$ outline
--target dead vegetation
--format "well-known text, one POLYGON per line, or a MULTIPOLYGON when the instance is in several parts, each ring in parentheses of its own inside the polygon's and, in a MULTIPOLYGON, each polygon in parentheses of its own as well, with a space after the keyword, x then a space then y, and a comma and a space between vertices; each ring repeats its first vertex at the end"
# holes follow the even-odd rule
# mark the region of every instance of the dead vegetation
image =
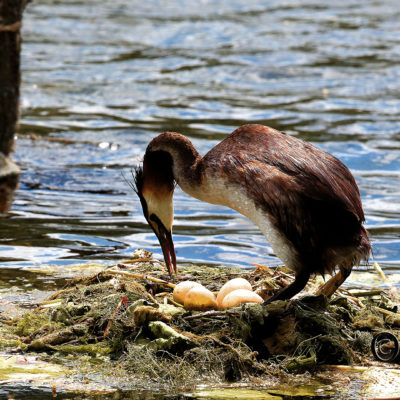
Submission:
MULTIPOLYGON (((272 380, 286 373, 298 373, 315 370, 320 364, 365 364, 371 360, 370 345, 373 333, 386 330, 400 335, 397 308, 382 290, 371 297, 368 292, 355 297, 343 289, 330 300, 323 296, 304 296, 298 300, 274 302, 266 306, 259 304, 248 304, 222 311, 189 312, 172 300, 172 282, 168 282, 164 267, 153 259, 144 260, 136 259, 90 277, 73 280, 68 287, 55 293, 35 310, 26 313, 16 321, 3 321, 1 330, 4 340, 1 345, 24 352, 44 352, 54 356, 73 356, 78 366, 82 356, 81 367, 98 365, 100 373, 118 376, 128 374, 131 383, 162 387, 186 387, 202 382, 215 383, 220 382, 272 380)), ((277 289, 290 281, 290 277, 285 271, 259 267, 250 271, 229 268, 205 267, 182 267, 179 279, 196 280, 215 293, 227 280, 240 276, 248 279, 257 293, 266 299, 277 289)))

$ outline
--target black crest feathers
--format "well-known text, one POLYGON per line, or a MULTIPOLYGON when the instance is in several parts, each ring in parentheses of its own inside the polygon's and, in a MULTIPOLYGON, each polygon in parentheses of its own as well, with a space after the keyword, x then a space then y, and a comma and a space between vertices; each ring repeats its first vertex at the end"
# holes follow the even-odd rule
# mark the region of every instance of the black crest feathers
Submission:
POLYGON ((125 180, 135 193, 140 197, 142 193, 143 187, 143 168, 140 164, 131 170, 132 180, 132 181, 129 180, 124 177, 125 180))

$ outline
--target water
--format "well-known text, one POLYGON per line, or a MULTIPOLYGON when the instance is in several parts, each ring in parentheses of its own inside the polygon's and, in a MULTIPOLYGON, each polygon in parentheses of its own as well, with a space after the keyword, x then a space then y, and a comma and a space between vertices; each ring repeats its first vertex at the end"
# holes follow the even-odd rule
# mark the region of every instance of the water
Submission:
MULTIPOLYGON (((238 126, 249 122, 265 124, 310 141, 337 156, 350 167, 359 185, 376 260, 389 272, 400 271, 400 4, 397 0, 370 1, 340 0, 326 2, 309 0, 237 1, 209 0, 196 1, 60 0, 37 0, 27 6, 23 25, 21 118, 15 157, 22 169, 21 182, 10 216, 0 223, 0 257, 3 270, 47 264, 62 265, 91 260, 110 263, 128 257, 136 247, 146 248, 162 258, 157 240, 145 223, 139 202, 122 176, 129 178, 131 168, 139 162, 150 139, 167 129, 187 134, 202 155, 238 126)), ((257 228, 243 217, 228 209, 203 203, 189 197, 178 189, 175 195, 175 242, 179 262, 249 266, 253 263, 275 264, 280 263, 257 228)))

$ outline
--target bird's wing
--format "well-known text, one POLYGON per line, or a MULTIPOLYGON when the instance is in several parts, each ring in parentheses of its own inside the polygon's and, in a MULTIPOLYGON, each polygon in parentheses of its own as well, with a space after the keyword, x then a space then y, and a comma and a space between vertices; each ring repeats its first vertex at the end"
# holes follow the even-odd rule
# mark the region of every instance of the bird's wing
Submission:
POLYGON ((350 171, 340 160, 328 153, 306 142, 284 133, 261 125, 246 125, 239 128, 213 149, 220 168, 226 171, 229 176, 236 173, 235 182, 239 178, 243 181, 257 183, 257 190, 266 190, 280 187, 287 197, 298 196, 324 202, 333 206, 342 208, 353 214, 360 221, 364 221, 364 215, 357 185, 350 171))
POLYGON ((271 216, 277 227, 294 245, 298 249, 309 249, 310 254, 323 247, 321 243, 334 247, 346 242, 346 228, 351 236, 356 232, 364 217, 358 189, 354 179, 347 167, 336 158, 326 152, 298 139, 277 131, 259 134, 253 130, 237 136, 231 135, 206 155, 208 162, 215 165, 215 170, 223 173, 228 180, 246 190, 248 197, 254 200, 257 205, 271 216))

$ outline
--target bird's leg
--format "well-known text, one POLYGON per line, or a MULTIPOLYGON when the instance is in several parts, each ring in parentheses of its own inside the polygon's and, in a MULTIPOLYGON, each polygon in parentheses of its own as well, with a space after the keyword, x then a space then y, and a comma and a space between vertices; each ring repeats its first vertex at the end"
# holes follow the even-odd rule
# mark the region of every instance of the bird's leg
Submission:
POLYGON ((317 290, 316 295, 323 294, 328 297, 330 297, 341 285, 347 278, 350 275, 351 271, 351 267, 350 269, 340 266, 339 268, 339 272, 333 276, 322 286, 317 290))
POLYGON ((280 290, 271 297, 264 302, 264 305, 268 304, 276 300, 286 300, 291 298, 301 291, 306 285, 310 277, 310 273, 304 267, 300 272, 296 274, 295 280, 291 284, 284 288, 280 290))

